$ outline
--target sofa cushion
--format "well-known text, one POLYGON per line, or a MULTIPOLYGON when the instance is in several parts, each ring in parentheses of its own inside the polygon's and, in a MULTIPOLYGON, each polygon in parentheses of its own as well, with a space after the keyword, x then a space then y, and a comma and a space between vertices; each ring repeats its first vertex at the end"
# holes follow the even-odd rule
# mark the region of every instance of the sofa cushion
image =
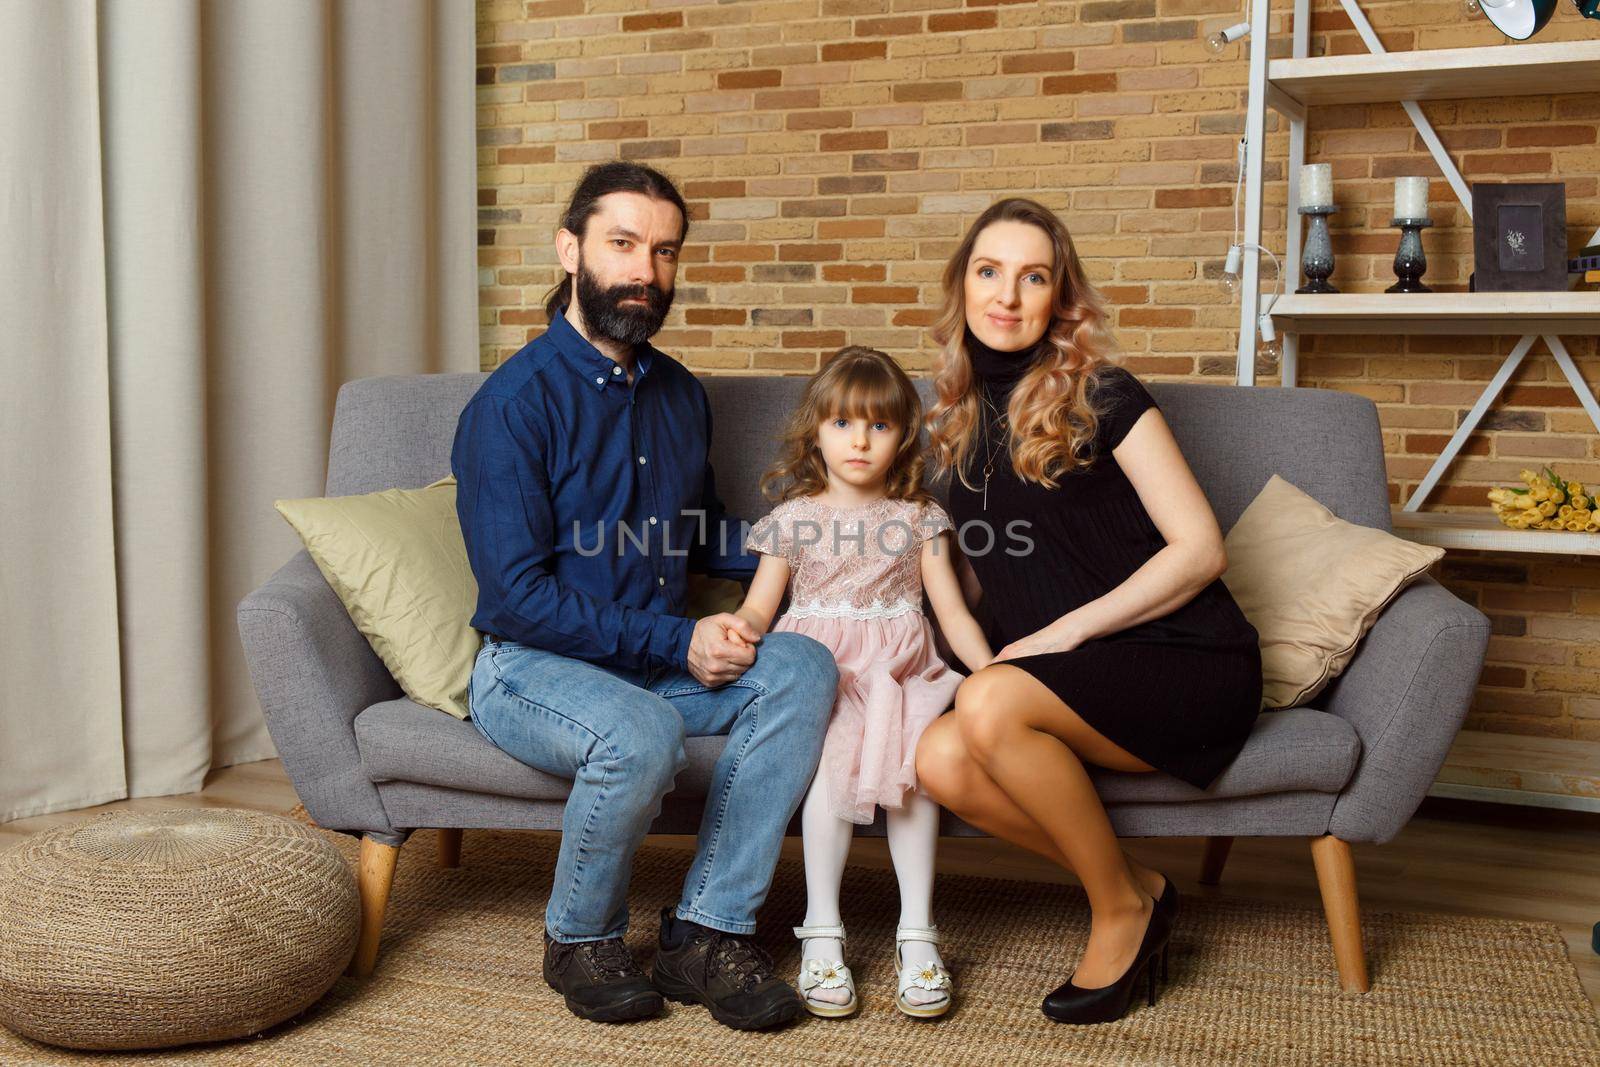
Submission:
POLYGON ((1205 791, 1162 773, 1140 774, 1094 770, 1091 775, 1105 803, 1142 803, 1230 798, 1285 792, 1339 793, 1350 780, 1359 761, 1362 746, 1356 730, 1342 718, 1313 708, 1303 707, 1261 714, 1240 754, 1205 791))
MULTIPOLYGON (((486 741, 471 723, 442 715, 405 697, 373 705, 357 716, 353 725, 365 775, 373 782, 408 781, 484 793, 499 794, 533 800, 565 800, 572 782, 527 766, 486 741)), ((726 740, 721 737, 689 738, 684 745, 691 765, 677 777, 675 795, 704 798, 708 790, 712 767, 726 740)))
MULTIPOLYGON (((1207 791, 1163 774, 1127 774, 1096 770, 1096 785, 1106 803, 1143 803, 1250 796, 1285 791, 1338 792, 1350 780, 1362 747, 1355 731, 1345 720, 1309 707, 1263 714, 1240 755, 1207 791)), ((355 731, 365 773, 373 782, 404 781, 537 800, 565 800, 571 781, 530 768, 488 743, 470 723, 450 718, 403 698, 370 706, 355 719, 355 731)), ((688 738, 685 748, 690 764, 677 780, 674 797, 705 797, 713 766, 724 745, 723 737, 688 738)))

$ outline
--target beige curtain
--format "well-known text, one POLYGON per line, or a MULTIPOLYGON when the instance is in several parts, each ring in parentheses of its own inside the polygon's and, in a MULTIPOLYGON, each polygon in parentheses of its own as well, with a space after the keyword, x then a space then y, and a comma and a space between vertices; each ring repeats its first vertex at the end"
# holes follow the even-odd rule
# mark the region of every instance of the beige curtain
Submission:
POLYGON ((247 676, 233 619, 234 605, 300 547, 271 501, 322 492, 332 400, 340 382, 368 375, 476 369, 474 15, 471 0, 0 0, 0 644, 0 821, 124 798, 195 791, 210 768, 274 756, 247 676))

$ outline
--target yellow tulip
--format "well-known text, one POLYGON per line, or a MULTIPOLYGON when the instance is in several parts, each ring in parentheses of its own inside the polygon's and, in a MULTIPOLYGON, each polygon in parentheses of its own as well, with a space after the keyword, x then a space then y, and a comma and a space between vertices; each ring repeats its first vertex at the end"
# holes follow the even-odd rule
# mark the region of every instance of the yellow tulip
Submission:
POLYGON ((1558 509, 1557 513, 1560 518, 1565 519, 1571 516, 1575 509, 1570 504, 1561 504, 1558 509))
POLYGON ((1556 504, 1552 501, 1547 499, 1540 502, 1537 507, 1541 515, 1548 518, 1555 514, 1556 504))
POLYGON ((1564 524, 1565 530, 1574 532, 1583 530, 1585 523, 1572 519, 1568 519, 1564 524))
POLYGON ((1585 493, 1583 484, 1575 481, 1567 483, 1566 489, 1569 495, 1574 496, 1585 493))

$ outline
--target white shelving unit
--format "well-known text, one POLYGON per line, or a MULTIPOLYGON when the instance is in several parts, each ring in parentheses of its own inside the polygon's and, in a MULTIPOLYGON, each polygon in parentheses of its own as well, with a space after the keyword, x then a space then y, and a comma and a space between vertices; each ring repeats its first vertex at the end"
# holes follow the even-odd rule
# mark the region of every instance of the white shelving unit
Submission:
POLYGON ((1417 543, 1449 549, 1463 549, 1480 551, 1600 556, 1600 533, 1561 532, 1546 530, 1515 530, 1507 527, 1486 511, 1468 514, 1428 513, 1395 509, 1392 514, 1394 534, 1417 543))
MULTIPOLYGON (((1252 0, 1244 219, 1244 254, 1237 369, 1239 385, 1254 385, 1258 319, 1261 306, 1260 245, 1266 108, 1272 107, 1289 119, 1286 270, 1298 279, 1302 223, 1298 214, 1298 175, 1305 161, 1306 109, 1316 104, 1400 101, 1468 216, 1472 210, 1470 188, 1418 104, 1422 100, 1521 95, 1600 89, 1600 40, 1387 53, 1356 0, 1339 0, 1370 54, 1309 57, 1309 0, 1295 0, 1292 58, 1269 60, 1270 0, 1252 0)), ((1333 294, 1284 294, 1269 304, 1274 327, 1282 333, 1282 384, 1296 385, 1299 338, 1305 333, 1517 334, 1518 341, 1401 510, 1417 513, 1536 341, 1543 340, 1595 426, 1600 430, 1600 407, 1560 338, 1562 334, 1600 334, 1600 292, 1333 294)))
POLYGON ((1600 742, 1511 735, 1478 731, 1461 731, 1431 789, 1429 796, 1507 803, 1529 806, 1600 812, 1600 742))
POLYGON ((1549 93, 1555 85, 1561 93, 1600 91, 1600 69, 1592 42, 1553 42, 1386 53, 1269 59, 1267 78, 1272 86, 1300 108, 1331 104, 1506 97, 1549 93))
POLYGON ((1600 292, 1481 293, 1451 292, 1424 294, 1352 293, 1324 294, 1297 294, 1291 292, 1277 299, 1272 308, 1274 323, 1293 333, 1356 334, 1433 333, 1555 334, 1560 333, 1600 333, 1600 292))
MULTIPOLYGON (((1271 0, 1252 0, 1244 219, 1244 253, 1237 366, 1238 384, 1254 385, 1261 283, 1259 254, 1248 246, 1260 244, 1266 111, 1270 106, 1290 122, 1285 271, 1298 280, 1302 225, 1298 210, 1298 171, 1304 163, 1307 108, 1325 104, 1396 101, 1402 105, 1469 217, 1471 210, 1470 188, 1419 106, 1419 101, 1523 95, 1600 89, 1600 40, 1387 53, 1356 0, 1341 0, 1341 5, 1370 51, 1368 55, 1309 56, 1310 0, 1294 0, 1292 58, 1268 59, 1271 0)), ((1600 293, 1285 294, 1271 305, 1273 322, 1283 332, 1282 383, 1295 385, 1300 333, 1441 333, 1518 334, 1521 341, 1489 387, 1405 509, 1417 510, 1535 340, 1543 336, 1598 429, 1600 409, 1560 341, 1560 334, 1600 334, 1600 293)))
MULTIPOLYGON (((1448 549, 1600 556, 1600 535, 1514 530, 1503 527, 1487 511, 1474 515, 1423 513, 1422 505, 1536 342, 1542 339, 1599 431, 1600 407, 1560 339, 1563 334, 1600 335, 1600 292, 1387 294, 1297 294, 1302 224, 1298 211, 1298 173, 1305 161, 1307 109, 1317 105, 1391 101, 1400 102, 1469 217, 1471 212, 1470 188, 1419 106, 1420 101, 1600 91, 1600 40, 1387 53, 1356 0, 1339 0, 1370 54, 1309 57, 1310 0, 1294 0, 1292 56, 1269 60, 1270 0, 1252 0, 1245 170, 1244 241, 1237 375, 1239 385, 1256 384, 1257 323, 1261 308, 1260 246, 1266 111, 1270 106, 1289 121, 1285 271, 1292 277, 1287 292, 1270 305, 1274 327, 1282 336, 1281 384, 1296 385, 1299 337, 1303 334, 1514 334, 1520 338, 1411 496, 1393 515, 1395 534, 1448 549)), ((1600 811, 1600 743, 1468 732, 1461 733, 1431 794, 1600 811)))

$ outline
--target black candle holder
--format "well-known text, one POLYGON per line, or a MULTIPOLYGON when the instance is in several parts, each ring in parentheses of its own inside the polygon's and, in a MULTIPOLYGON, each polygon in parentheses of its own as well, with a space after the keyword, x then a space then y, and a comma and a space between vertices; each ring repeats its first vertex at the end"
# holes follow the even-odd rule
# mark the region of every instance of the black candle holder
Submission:
POLYGON ((1426 270, 1427 264, 1420 233, 1421 229, 1433 225, 1430 218, 1393 218, 1390 223, 1401 230, 1400 242, 1394 259, 1393 268, 1399 280, 1384 291, 1390 293, 1431 293, 1432 289, 1422 283, 1421 279, 1426 270))
POLYGON ((1334 205, 1299 207, 1298 212, 1309 219, 1302 257, 1302 270, 1307 280, 1306 284, 1297 289, 1295 293, 1339 293, 1337 289, 1326 281, 1334 269, 1334 257, 1326 218, 1338 211, 1334 205))

